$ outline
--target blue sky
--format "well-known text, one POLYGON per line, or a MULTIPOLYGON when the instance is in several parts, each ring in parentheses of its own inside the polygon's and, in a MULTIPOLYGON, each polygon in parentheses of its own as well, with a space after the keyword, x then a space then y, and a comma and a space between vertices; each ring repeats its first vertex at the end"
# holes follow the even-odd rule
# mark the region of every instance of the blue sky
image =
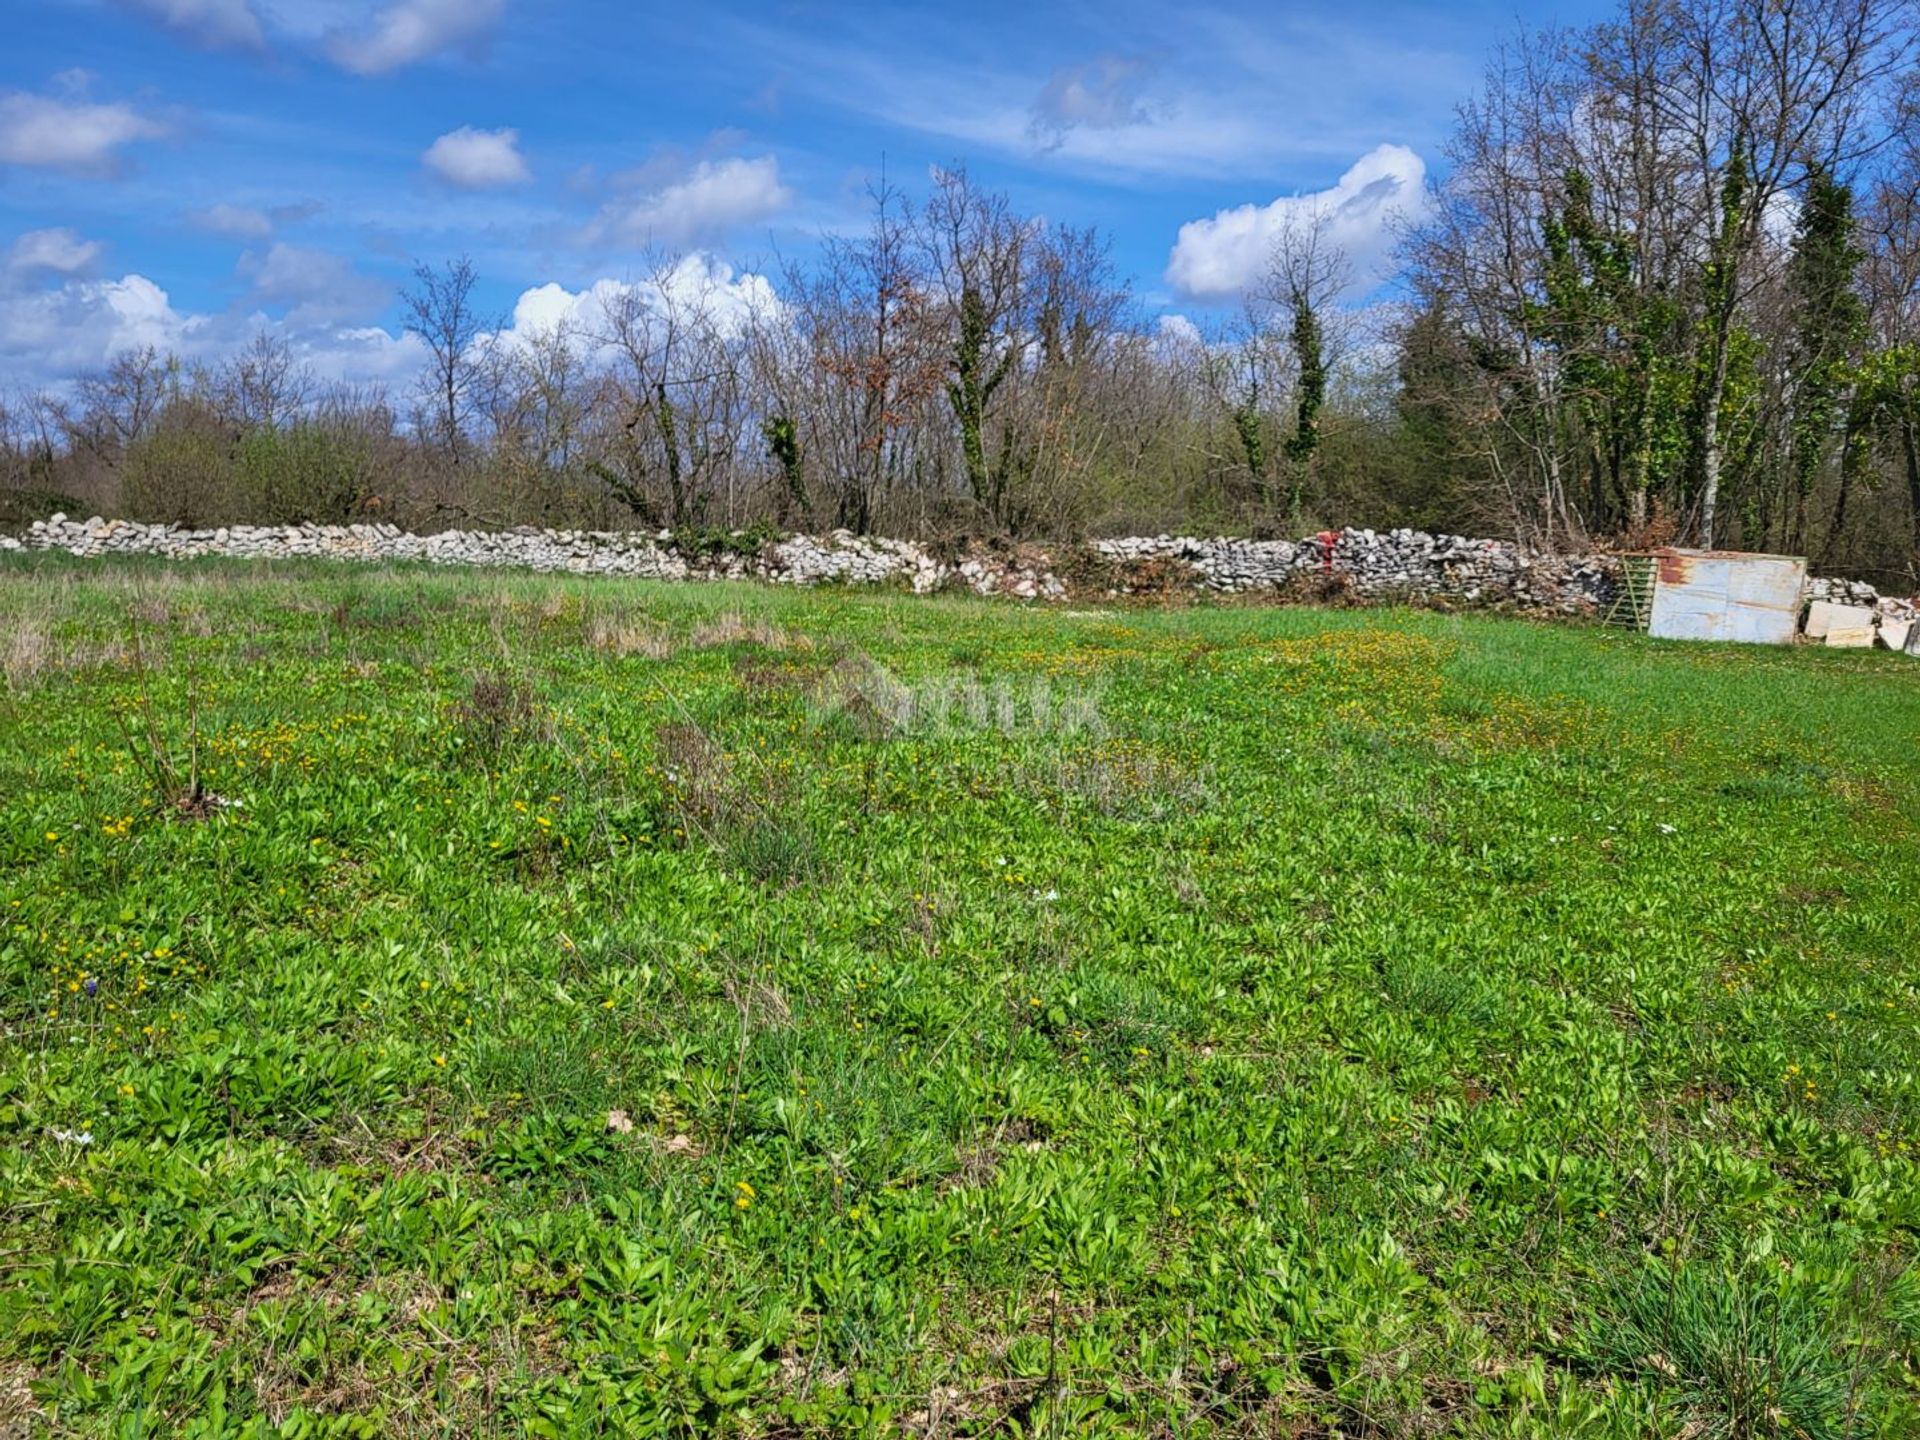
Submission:
MULTIPOLYGON (((1382 266, 1389 226, 1442 171, 1452 107, 1475 88, 1489 49, 1518 25, 1513 8, 1484 3, 1144 4, 638 5, 610 0, 25 0, 11 9, 0 67, 0 386, 52 384, 127 344, 151 343, 209 360, 263 328, 287 335, 324 375, 397 381, 415 357, 400 336, 394 295, 415 258, 473 257, 490 306, 505 314, 538 286, 548 312, 595 282, 632 280, 659 252, 698 253, 702 273, 728 285, 807 256, 823 234, 861 226, 866 189, 882 167, 909 193, 922 189, 930 166, 960 161, 1027 211, 1107 231, 1117 264, 1148 311, 1196 313, 1231 303, 1288 205, 1309 204, 1341 216, 1341 239, 1367 274, 1382 266)), ((1594 0, 1529 9, 1529 22, 1589 19, 1594 0)))

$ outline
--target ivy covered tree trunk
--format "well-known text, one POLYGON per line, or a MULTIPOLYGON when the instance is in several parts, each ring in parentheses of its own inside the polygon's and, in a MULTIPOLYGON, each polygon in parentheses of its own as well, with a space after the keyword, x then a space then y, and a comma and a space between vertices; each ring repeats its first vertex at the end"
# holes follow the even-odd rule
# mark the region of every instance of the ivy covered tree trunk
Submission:
POLYGON ((677 415, 665 381, 656 384, 656 412, 666 476, 668 482, 671 523, 676 529, 690 523, 683 471, 677 415))
POLYGON ((1309 295, 1297 289, 1292 296, 1293 320, 1290 337, 1298 372, 1295 428, 1285 447, 1290 464, 1289 521, 1297 528, 1302 518, 1305 486, 1320 443, 1319 417, 1326 397, 1327 371, 1324 338, 1319 318, 1309 295))
POLYGON ((769 456, 778 467, 788 500, 800 520, 809 530, 813 525, 812 506, 806 489, 803 456, 795 424, 789 416, 777 414, 769 417, 762 423, 762 432, 767 442, 769 456))
POLYGON ((1009 475, 989 457, 986 435, 988 414, 994 396, 1007 377, 1016 353, 1011 347, 997 359, 992 354, 995 324, 990 308, 977 288, 969 285, 962 288, 953 349, 953 377, 947 385, 949 403, 959 427, 963 465, 973 498, 997 520, 1004 523, 1009 475))
POLYGON ((1913 540, 1916 551, 1920 551, 1920 427, 1911 413, 1902 419, 1900 426, 1901 446, 1908 489, 1913 540))
POLYGON ((1849 496, 1862 463, 1875 399, 1854 382, 1872 372, 1853 363, 1866 334, 1866 310, 1856 290, 1856 274, 1864 257, 1855 244, 1851 190, 1817 165, 1811 171, 1800 212, 1787 278, 1796 314, 1791 358, 1794 390, 1788 432, 1788 481, 1792 489, 1793 532, 1787 543, 1798 550, 1812 548, 1807 516, 1818 480, 1829 460, 1837 418, 1846 415, 1845 436, 1835 503, 1821 553, 1831 555, 1836 534, 1844 527, 1849 496))
POLYGON ((1239 402, 1231 416, 1251 486, 1262 511, 1271 504, 1271 488, 1268 481, 1264 417, 1260 412, 1257 388, 1239 402))
POLYGON ((1699 510, 1698 536, 1702 547, 1713 547, 1725 452, 1724 416, 1738 286, 1739 260, 1747 218, 1749 167, 1745 146, 1737 138, 1723 172, 1720 220, 1703 278, 1706 303, 1702 320, 1702 341, 1697 364, 1695 471, 1699 510))
POLYGON ((974 500, 990 507, 990 478, 983 437, 985 404, 982 371, 988 329, 985 308, 976 290, 969 286, 961 294, 954 350, 954 379, 948 383, 948 399, 960 428, 963 463, 974 500))

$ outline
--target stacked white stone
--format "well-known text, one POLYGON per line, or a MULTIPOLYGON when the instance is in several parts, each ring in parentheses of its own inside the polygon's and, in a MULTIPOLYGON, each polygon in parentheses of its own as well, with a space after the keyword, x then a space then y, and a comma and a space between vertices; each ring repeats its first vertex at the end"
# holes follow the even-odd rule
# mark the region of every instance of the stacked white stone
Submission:
MULTIPOLYGON (((0 534, 0 550, 63 550, 78 556, 146 554, 182 559, 216 556, 255 560, 322 559, 387 561, 675 580, 759 579, 788 584, 897 585, 923 595, 950 587, 1015 598, 1058 600, 1070 593, 1049 552, 1031 547, 980 549, 951 561, 916 543, 837 531, 823 536, 788 536, 759 547, 681 549, 670 531, 649 532, 519 529, 501 532, 451 530, 420 536, 387 524, 256 526, 191 529, 93 517, 83 522, 57 515, 33 525, 18 539, 0 534)), ((1561 555, 1530 551, 1511 542, 1400 530, 1348 529, 1294 540, 1160 536, 1094 540, 1080 552, 1105 570, 1097 584, 1115 596, 1164 589, 1169 581, 1223 594, 1301 588, 1326 579, 1362 598, 1509 608, 1536 613, 1591 614, 1603 612, 1616 595, 1621 561, 1611 554, 1561 555)), ((1881 642, 1897 649, 1920 635, 1914 603, 1881 595, 1863 582, 1818 578, 1809 584, 1810 600, 1868 608, 1881 642)))

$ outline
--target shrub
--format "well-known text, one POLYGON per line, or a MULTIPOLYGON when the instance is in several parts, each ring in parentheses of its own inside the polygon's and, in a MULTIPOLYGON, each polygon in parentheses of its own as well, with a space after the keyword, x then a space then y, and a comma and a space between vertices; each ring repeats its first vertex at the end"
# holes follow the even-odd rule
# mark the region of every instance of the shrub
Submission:
POLYGON ((743 529, 730 529, 719 527, 687 527, 672 532, 672 545, 687 559, 716 558, 727 555, 750 558, 758 555, 770 544, 779 539, 779 530, 769 522, 763 520, 743 529))
POLYGON ((242 495, 251 498, 255 517, 265 523, 344 523, 359 514, 371 489, 371 461, 365 447, 352 438, 316 423, 300 422, 284 428, 264 428, 251 431, 239 442, 237 458, 238 485, 242 495))
POLYGON ((229 434, 209 409, 183 401, 168 408, 156 430, 127 447, 122 471, 123 505, 128 515, 137 520, 200 527, 247 520, 247 505, 240 486, 229 434))

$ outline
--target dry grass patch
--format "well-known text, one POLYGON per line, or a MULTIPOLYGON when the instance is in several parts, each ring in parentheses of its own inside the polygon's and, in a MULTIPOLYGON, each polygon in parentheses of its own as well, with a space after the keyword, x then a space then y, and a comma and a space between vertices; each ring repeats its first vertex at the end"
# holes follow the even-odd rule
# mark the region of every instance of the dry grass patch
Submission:
POLYGON ((103 641, 80 641, 61 638, 51 610, 40 612, 17 613, 6 618, 0 636, 0 676, 9 692, 22 693, 53 677, 101 666, 123 666, 132 656, 126 641, 116 636, 103 641))
POLYGON ((745 617, 736 612, 728 612, 695 627, 688 642, 697 650, 741 643, 753 643, 769 649, 812 649, 812 642, 808 637, 790 633, 778 626, 755 617, 745 617))
POLYGON ((4 673, 9 689, 22 690, 55 666, 56 648, 50 626, 43 616, 21 615, 13 618, 4 642, 0 642, 0 673, 4 673))
POLYGON ((44 1420, 44 1415, 34 1399, 31 1386, 37 1377, 33 1369, 24 1363, 0 1364, 0 1440, 25 1440, 30 1435, 37 1433, 37 1423, 44 1420))
POLYGON ((617 613, 603 613, 590 615, 586 626, 585 641, 589 648, 619 658, 636 656, 656 660, 670 659, 674 652, 674 645, 670 636, 643 618, 617 613))
POLYGON ((262 1414, 272 1426, 283 1426, 301 1412, 326 1417, 363 1417, 387 1436, 419 1436, 482 1433, 506 1396, 523 1391, 529 1383, 556 1370, 553 1335, 537 1329, 524 1333, 502 1326, 471 1337, 453 1333, 445 1310, 451 1298, 423 1275, 395 1273, 348 1285, 335 1278, 315 1287, 302 1282, 273 1281, 257 1289, 223 1329, 233 1343, 251 1349, 252 1388, 262 1414), (344 1348, 313 1354, 299 1343, 303 1323, 316 1307, 330 1315, 369 1308, 390 1314, 384 1345, 373 1351, 344 1348))
POLYGON ((510 676, 489 672, 472 676, 467 694, 453 706, 454 725, 470 747, 485 758, 495 759, 517 744, 551 739, 551 727, 528 685, 510 676))

